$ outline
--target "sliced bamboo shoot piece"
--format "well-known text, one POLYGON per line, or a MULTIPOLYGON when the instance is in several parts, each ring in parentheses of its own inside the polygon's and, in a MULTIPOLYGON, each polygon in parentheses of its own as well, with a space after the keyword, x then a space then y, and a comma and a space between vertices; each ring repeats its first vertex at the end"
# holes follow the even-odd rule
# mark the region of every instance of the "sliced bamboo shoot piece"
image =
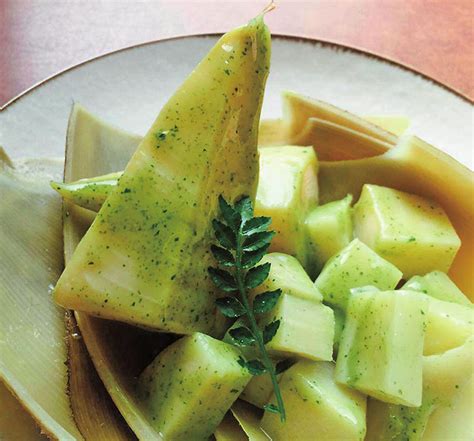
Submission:
POLYGON ((364 116, 364 119, 377 126, 395 135, 399 136, 403 134, 410 126, 410 119, 405 116, 398 116, 392 115, 382 116, 376 115, 378 116, 364 116))
POLYGON ((329 122, 356 131, 392 145, 396 144, 397 140, 397 136, 383 129, 360 117, 336 107, 330 104, 298 94, 294 92, 287 91, 282 94, 283 104, 283 117, 286 127, 286 135, 288 138, 285 143, 290 144, 294 144, 293 137, 302 132, 309 118, 315 118, 329 122))
MULTIPOLYGON (((362 185, 366 183, 373 183, 389 186, 435 199, 442 204, 444 208, 451 207, 447 214, 451 217, 451 212, 459 213, 460 218, 455 224, 456 229, 462 228, 466 231, 464 237, 472 237, 468 224, 464 223, 463 219, 470 219, 469 211, 471 206, 463 197, 472 193, 472 175, 467 169, 445 154, 432 147, 415 137, 405 137, 396 149, 381 156, 365 160, 343 161, 335 163, 323 163, 319 179, 324 188, 321 195, 321 204, 343 197, 349 192, 354 192, 357 197, 362 185), (420 176, 428 175, 429 179, 420 179, 420 176), (464 189, 469 193, 464 193, 456 191, 464 189), (438 191, 445 185, 447 190, 438 191), (431 168, 432 163, 436 168, 431 168), (448 176, 453 178, 448 180, 448 176)), ((466 261, 468 252, 468 246, 464 245, 456 261, 466 261)), ((469 274, 461 270, 462 275, 457 276, 465 280, 464 285, 469 285, 469 274)), ((455 264, 451 272, 455 274, 459 272, 460 264, 455 264)))
POLYGON ((456 440, 466 440, 471 439, 474 429, 473 409, 474 393, 474 376, 471 375, 468 381, 461 386, 449 406, 438 407, 431 416, 427 424, 423 437, 423 441, 456 440))
POLYGON ((77 247, 54 289, 54 300, 61 305, 97 316, 153 329, 178 333, 215 332, 215 288, 206 272, 213 259, 209 252, 211 223, 216 214, 218 197, 221 193, 228 201, 238 200, 243 194, 254 198, 258 176, 257 132, 264 87, 269 68, 270 36, 260 15, 246 25, 226 33, 209 52, 162 109, 129 162, 115 190, 109 195, 98 216, 77 247))
POLYGON ((364 158, 382 154, 392 147, 390 143, 382 141, 376 138, 353 129, 317 118, 309 118, 303 129, 292 138, 292 144, 296 145, 313 146, 318 156, 318 159, 328 161, 364 158))
POLYGON ((260 416, 261 410, 241 400, 237 400, 232 407, 231 411, 248 437, 249 441, 268 441, 272 439, 260 428, 260 416))
MULTIPOLYGON (((161 439, 160 435, 151 428, 137 399, 134 381, 137 375, 151 360, 143 364, 143 357, 148 353, 144 345, 144 331, 115 323, 92 318, 82 313, 76 313, 75 316, 83 337, 96 368, 110 395, 131 428, 140 439, 161 439)), ((74 121, 75 111, 68 130, 68 141, 66 157, 65 182, 77 179, 94 176, 119 170, 124 167, 130 156, 126 149, 118 152, 110 157, 109 152, 101 145, 90 145, 85 138, 80 136, 84 130, 79 128, 79 124, 74 121)), ((68 215, 65 219, 65 247, 66 263, 70 257, 80 235, 80 230, 84 224, 81 220, 76 223, 76 213, 67 210, 68 215)), ((170 343, 165 336, 158 338, 158 334, 154 334, 152 340, 166 343, 170 343)), ((249 40, 242 37, 241 41, 236 37, 236 43, 245 44, 249 40)), ((259 46, 258 51, 264 53, 265 48, 259 46)), ((197 75, 195 70, 195 74, 192 82, 197 75)), ((254 29, 249 30, 255 34, 254 29)))
MULTIPOLYGON (((81 335, 98 373, 110 396, 130 427, 140 440, 161 439, 160 435, 151 428, 135 396, 133 380, 152 359, 156 351, 150 349, 155 342, 149 343, 156 338, 141 330, 116 323, 92 318, 85 314, 76 312, 75 316, 81 335)), ((65 176, 66 182, 108 173, 124 168, 138 143, 135 136, 114 128, 95 117, 80 106, 75 105, 71 112, 67 134, 65 176), (115 146, 119 144, 122 148, 111 151, 115 146)), ((89 373, 91 368, 82 349, 73 347, 70 354, 72 358, 69 362, 78 368, 72 371, 71 392, 71 400, 77 419, 85 425, 85 432, 90 423, 88 406, 91 399, 100 404, 101 409, 111 409, 110 397, 98 393, 94 396, 92 387, 88 398, 80 392, 81 379, 76 377, 89 373)), ((66 202, 64 222, 64 249, 66 262, 69 260, 77 244, 93 219, 94 213, 66 202)), ((126 426, 121 428, 124 434, 129 431, 126 426)), ((164 336, 163 342, 168 344, 169 340, 164 336)), ((112 436, 107 439, 117 439, 112 436)))
POLYGON ((284 142, 286 135, 286 127, 284 121, 281 119, 273 119, 271 120, 264 120, 260 122, 258 142, 259 147, 275 146, 284 145, 288 144, 284 142))
POLYGON ((0 190, 2 202, 0 206, 0 305, 0 377, 47 434, 54 439, 69 440, 79 440, 83 439, 73 419, 67 392, 67 351, 62 310, 53 303, 48 289, 56 282, 62 268, 61 213, 61 199, 50 189, 48 181, 58 177, 62 167, 62 161, 33 160, 18 162, 17 170, 10 168, 6 160, 0 168, 0 190))
POLYGON ((472 199, 474 192, 474 176, 472 172, 451 157, 414 136, 402 138, 398 145, 386 153, 376 157, 356 160, 321 162, 319 172, 320 204, 340 199, 350 192, 357 201, 362 187, 365 183, 381 185, 419 195, 437 201, 443 207, 461 239, 462 244, 449 273, 452 279, 467 296, 474 299, 474 289, 472 281, 472 269, 474 265, 474 256, 472 252, 474 245, 474 206, 472 199))
POLYGON ((423 357, 423 400, 421 406, 417 408, 390 404, 370 399, 368 409, 368 428, 366 441, 400 440, 468 440, 473 432, 472 403, 474 398, 472 357, 473 341, 472 337, 462 345, 441 354, 423 357))
POLYGON ((76 205, 96 212, 99 211, 105 200, 115 187, 117 186, 118 180, 122 174, 122 171, 92 178, 85 179, 81 179, 72 183, 54 182, 51 183, 51 187, 55 190, 66 200, 71 202, 76 205))
POLYGON ((233 415, 229 412, 225 417, 214 433, 214 437, 216 438, 216 441, 248 441, 248 438, 233 415))

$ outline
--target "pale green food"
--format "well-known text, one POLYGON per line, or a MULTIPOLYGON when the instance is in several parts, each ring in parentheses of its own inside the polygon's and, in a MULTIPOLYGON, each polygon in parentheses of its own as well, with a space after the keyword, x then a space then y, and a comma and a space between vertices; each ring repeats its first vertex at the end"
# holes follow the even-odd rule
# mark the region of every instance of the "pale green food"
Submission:
MULTIPOLYGON (((404 286, 401 290, 411 292, 417 295, 419 299, 423 299, 426 303, 425 316, 425 335, 423 347, 423 355, 427 356, 431 355, 440 354, 464 344, 469 337, 473 334, 474 328, 474 312, 471 308, 450 302, 446 302, 429 296, 425 294, 409 290, 404 286)), ((378 289, 372 286, 351 289, 351 293, 380 292, 378 289)), ((342 321, 344 317, 337 313, 339 309, 335 308, 336 323, 342 321)), ((344 322, 338 325, 343 326, 344 322)))
POLYGON ((345 324, 345 312, 338 308, 333 308, 335 322, 334 341, 334 349, 337 353, 338 350, 340 341, 345 324))
POLYGON ((179 441, 204 440, 212 434, 252 376, 237 362, 239 351, 232 346, 200 333, 196 333, 182 338, 162 351, 140 376, 138 382, 138 392, 148 413, 152 426, 167 439, 179 441))
POLYGON ((450 302, 446 302, 421 294, 417 294, 421 297, 426 297, 428 304, 428 308, 426 324, 426 333, 424 347, 424 355, 440 354, 462 345, 474 331, 474 309, 450 302))
POLYGON ((123 172, 116 172, 96 177, 82 179, 71 183, 53 182, 51 184, 52 188, 58 192, 63 198, 81 207, 94 211, 99 211, 105 201, 115 188, 122 173, 123 172))
POLYGON ((271 245, 270 250, 284 253, 296 256, 301 263, 306 267, 306 240, 303 222, 307 215, 318 203, 318 184, 317 180, 318 166, 317 158, 312 147, 283 146, 260 149, 260 174, 255 206, 255 213, 259 216, 268 216, 272 218, 272 223, 271 227, 276 233, 271 245))
MULTIPOLYGON (((265 260, 271 262, 276 267, 270 275, 269 281, 265 289, 275 289, 280 286, 294 296, 320 301, 320 296, 313 294, 319 290, 311 290, 308 279, 297 260, 292 257, 278 253, 272 253, 265 260), (281 259, 272 259, 272 256, 281 256, 281 259)), ((428 313, 427 332, 436 336, 441 336, 441 346, 436 339, 431 339, 434 347, 452 347, 465 341, 465 335, 461 332, 457 337, 453 330, 451 313, 450 318, 437 314, 433 315, 441 323, 445 323, 441 327, 437 324, 430 326, 428 313)), ((267 376, 260 376, 252 379, 240 397, 260 407, 264 405, 272 391, 272 387, 267 376)), ((413 425, 407 426, 410 430, 425 425, 432 410, 432 406, 423 401, 422 406, 417 408, 393 405, 389 406, 401 409, 397 415, 413 420, 413 425), (414 418, 417 414, 420 417, 414 418)), ((341 330, 344 325, 344 313, 337 308, 336 313, 337 321, 336 330, 341 330)), ((355 259, 353 268, 350 264, 346 269, 350 272, 357 266, 361 259, 355 259)), ((375 287, 368 289, 364 288, 361 292, 376 291, 375 287)), ((428 352, 433 351, 428 343, 425 347, 428 352)), ((433 308, 436 313, 440 309, 433 308)), ((351 204, 345 203, 347 207, 351 204)), ((459 329, 467 329, 462 327, 459 329)))
POLYGON ((386 403, 369 398, 367 407, 368 423, 368 433, 365 441, 384 441, 388 440, 399 441, 419 441, 423 439, 423 434, 428 420, 434 409, 434 403, 432 399, 426 400, 424 396, 422 405, 418 407, 411 407, 386 403))
POLYGON ((472 172, 449 156, 415 136, 403 136, 396 146, 382 155, 350 161, 342 161, 320 162, 318 178, 320 203, 324 203, 343 198, 349 193, 358 198, 364 185, 368 182, 382 186, 394 188, 438 202, 446 212, 462 242, 461 246, 450 270, 449 275, 460 289, 471 299, 474 294, 474 285, 472 281, 474 238, 472 227, 474 216, 474 204, 467 203, 466 196, 474 191, 474 181, 472 172))
POLYGON ((407 291, 360 291, 352 293, 349 301, 344 329, 339 347, 336 369, 336 377, 337 381, 386 402, 416 407, 421 405, 422 395, 422 359, 426 317, 428 307, 427 300, 418 294, 407 291))
POLYGON ((404 289, 421 292, 437 299, 462 305, 472 307, 472 303, 471 302, 449 277, 448 275, 440 271, 434 271, 422 276, 414 276, 407 281, 403 286, 404 289))
POLYGON ((55 288, 55 300, 61 305, 101 317, 122 321, 145 327, 183 333, 197 331, 213 332, 215 292, 206 271, 213 261, 208 251, 211 243, 211 220, 217 216, 217 196, 222 193, 231 203, 244 194, 254 196, 256 189, 258 169, 257 134, 263 91, 269 67, 270 36, 261 16, 248 25, 225 34, 167 103, 134 154, 115 189, 110 195, 73 255, 55 288), (211 93, 216 88, 221 93, 211 93))
POLYGON ((254 376, 245 388, 239 398, 259 408, 263 409, 264 405, 268 403, 273 392, 273 386, 270 375, 260 375, 258 376, 254 376))
POLYGON ((315 282, 315 286, 322 292, 325 301, 330 304, 345 310, 351 289, 368 285, 376 287, 382 290, 387 290, 394 289, 402 277, 402 273, 393 265, 379 256, 363 243, 355 239, 339 253, 331 258, 326 264, 315 282))
MULTIPOLYGON (((421 406, 416 408, 385 403, 372 399, 368 401, 368 426, 367 441, 383 441, 387 440, 406 441, 415 441, 432 439, 424 434, 430 422, 436 423, 437 416, 436 412, 441 413, 450 408, 456 397, 463 392, 472 393, 469 389, 472 381, 472 355, 473 343, 472 339, 458 347, 439 355, 423 357, 423 398, 421 406)), ((470 422, 468 418, 464 423, 468 434, 470 422)), ((467 439, 447 434, 454 439, 467 439)), ((449 439, 438 435, 436 439, 449 439)))
POLYGON ((265 291, 272 291, 277 289, 281 289, 283 293, 298 297, 302 299, 318 302, 322 302, 322 296, 300 263, 295 257, 281 253, 269 253, 262 259, 261 263, 271 263, 270 274, 263 284, 254 290, 252 297, 265 291))
POLYGON ((352 216, 351 204, 353 199, 351 195, 347 195, 344 199, 328 203, 315 208, 308 216, 305 222, 309 242, 308 245, 309 249, 308 253, 310 257, 309 270, 314 274, 318 274, 326 262, 350 243, 353 237, 352 216))
POLYGON ((280 383, 283 396, 287 409, 287 420, 283 425, 279 420, 278 415, 266 412, 262 420, 261 425, 274 441, 303 440, 319 440, 323 441, 344 440, 364 440, 366 428, 366 396, 336 383, 334 376, 334 364, 330 362, 317 362, 304 360, 297 363, 285 372, 280 383))
POLYGON ((354 232, 356 237, 376 251, 379 255, 393 264, 403 272, 405 279, 417 274, 424 274, 433 270, 448 271, 461 244, 460 240, 444 210, 439 204, 415 195, 380 186, 365 184, 359 200, 354 207, 354 232))
POLYGON ((454 396, 450 399, 448 404, 437 408, 433 413, 427 423, 423 437, 425 441, 446 440, 450 438, 462 440, 470 438, 474 432, 474 421, 472 418, 472 402, 474 395, 474 379, 471 373, 467 382, 461 386, 454 396))
POLYGON ((277 332, 273 338, 266 346, 269 353, 276 357, 292 357, 297 356, 314 360, 332 360, 332 356, 334 337, 334 314, 332 309, 321 303, 317 303, 286 294, 282 294, 276 306, 258 321, 262 328, 266 325, 276 320, 281 321, 277 332))

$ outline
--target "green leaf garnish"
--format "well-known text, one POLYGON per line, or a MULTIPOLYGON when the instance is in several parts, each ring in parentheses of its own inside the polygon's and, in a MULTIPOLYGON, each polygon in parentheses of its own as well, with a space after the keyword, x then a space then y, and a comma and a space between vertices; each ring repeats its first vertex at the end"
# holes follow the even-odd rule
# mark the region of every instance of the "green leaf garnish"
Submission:
POLYGON ((252 375, 262 375, 267 372, 267 368, 261 361, 257 359, 254 359, 246 362, 246 366, 249 371, 252 375))
POLYGON ((244 197, 232 206, 220 195, 218 203, 221 215, 221 220, 214 219, 212 223, 216 238, 221 246, 212 245, 211 251, 219 265, 228 269, 209 267, 209 274, 214 284, 221 290, 233 295, 217 299, 216 305, 220 312, 227 317, 238 317, 245 316, 248 326, 241 326, 230 330, 229 334, 235 343, 240 346, 255 346, 258 350, 260 359, 246 360, 242 357, 237 360, 240 365, 245 368, 253 375, 269 374, 271 378, 277 405, 273 404, 266 406, 266 410, 280 414, 280 420, 285 421, 285 409, 277 379, 278 372, 267 352, 265 345, 272 340, 279 328, 281 322, 277 320, 270 323, 262 330, 258 326, 255 315, 266 313, 272 310, 276 304, 281 294, 281 290, 269 291, 256 296, 252 306, 249 299, 249 291, 259 286, 267 279, 270 269, 270 263, 265 263, 257 266, 265 254, 275 233, 268 230, 272 220, 267 217, 253 217, 253 210, 252 203, 249 197, 244 197))
POLYGON ((221 313, 225 316, 232 318, 236 318, 240 317, 245 314, 245 309, 243 305, 239 301, 239 300, 234 297, 224 297, 216 300, 216 305, 221 313))
POLYGON ((234 249, 236 245, 235 240, 235 234, 232 229, 221 222, 217 220, 213 220, 213 226, 216 238, 219 242, 225 249, 230 250, 234 249))
POLYGON ((256 340, 251 330, 244 326, 239 327, 229 331, 229 334, 236 343, 240 346, 253 346, 256 340))
POLYGON ((264 405, 264 409, 269 412, 278 414, 279 412, 279 410, 277 406, 273 404, 269 403, 271 404, 266 404, 264 405))
MULTIPOLYGON (((253 208, 252 203, 249 197, 245 196, 242 198, 235 204, 234 209, 238 212, 240 213, 242 221, 245 222, 250 219, 253 218, 253 208)), ((221 195, 220 198, 222 198, 223 199, 221 195)))
POLYGON ((251 251, 243 252, 242 257, 242 265, 244 269, 247 269, 252 267, 256 265, 263 257, 266 253, 269 245, 268 243, 268 246, 261 247, 261 248, 255 251, 251 251))
POLYGON ((275 233, 272 231, 264 231, 266 232, 261 232, 255 233, 245 237, 245 241, 243 245, 243 251, 256 251, 264 247, 268 247, 275 233))
POLYGON ((276 320, 266 325, 263 331, 263 338, 264 344, 266 344, 272 340, 278 330, 278 329, 280 325, 280 320, 276 320))
POLYGON ((253 267, 249 269, 245 277, 245 287, 248 289, 253 289, 257 287, 263 283, 268 277, 271 265, 270 263, 265 263, 265 264, 253 267))
POLYGON ((238 289, 236 281, 234 277, 228 272, 224 270, 217 268, 209 267, 208 272, 214 284, 220 289, 225 292, 232 292, 238 289))
POLYGON ((286 359, 277 363, 275 368, 276 370, 277 376, 285 371, 295 363, 295 361, 291 359, 286 359))
POLYGON ((238 231, 241 221, 240 213, 228 204, 221 195, 219 198, 219 206, 222 216, 226 223, 234 232, 238 231))
POLYGON ((250 219, 246 221, 242 229, 244 234, 249 235, 259 232, 263 232, 267 230, 271 223, 271 218, 267 217, 256 217, 250 219))
POLYGON ((211 251, 214 257, 220 265, 225 266, 231 266, 235 265, 234 258, 231 252, 223 248, 213 245, 211 247, 211 251))
POLYGON ((260 314, 268 312, 275 306, 282 292, 278 289, 273 291, 267 291, 263 293, 256 296, 253 303, 253 310, 255 314, 260 314))

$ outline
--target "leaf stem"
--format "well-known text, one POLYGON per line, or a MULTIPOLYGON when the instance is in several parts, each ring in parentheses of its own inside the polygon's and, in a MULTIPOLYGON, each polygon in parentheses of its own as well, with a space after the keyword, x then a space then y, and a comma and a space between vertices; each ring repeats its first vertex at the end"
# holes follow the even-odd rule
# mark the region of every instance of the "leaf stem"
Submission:
POLYGON ((242 269, 243 237, 242 230, 242 223, 237 236, 236 253, 235 277, 242 302, 246 311, 246 315, 249 321, 250 326, 256 340, 260 352, 262 356, 264 365, 270 375, 274 391, 277 401, 281 421, 284 422, 286 418, 286 415, 283 401, 276 374, 276 369, 268 354, 264 344, 262 332, 258 326, 246 293, 244 279, 245 275, 242 269))

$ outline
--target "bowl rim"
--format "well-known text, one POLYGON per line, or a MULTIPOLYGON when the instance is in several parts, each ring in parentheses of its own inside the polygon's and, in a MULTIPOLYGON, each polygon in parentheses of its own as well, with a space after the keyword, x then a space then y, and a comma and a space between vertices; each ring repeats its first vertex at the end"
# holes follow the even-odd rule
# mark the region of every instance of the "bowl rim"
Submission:
MULTIPOLYGON (((283 40, 288 40, 296 42, 303 42, 315 45, 321 45, 329 48, 346 52, 350 52, 382 62, 386 63, 412 73, 446 90, 469 104, 474 104, 474 100, 464 93, 454 87, 440 81, 429 75, 418 70, 412 65, 398 61, 390 57, 375 52, 371 52, 361 47, 344 44, 338 42, 298 35, 294 35, 282 33, 276 33, 271 36, 283 40)), ((147 41, 141 43, 128 46, 98 55, 67 67, 37 82, 12 98, 4 104, 0 106, 0 112, 18 103, 21 99, 47 83, 66 73, 103 58, 123 52, 164 42, 194 38, 219 37, 223 35, 222 33, 205 33, 184 34, 147 41)))

